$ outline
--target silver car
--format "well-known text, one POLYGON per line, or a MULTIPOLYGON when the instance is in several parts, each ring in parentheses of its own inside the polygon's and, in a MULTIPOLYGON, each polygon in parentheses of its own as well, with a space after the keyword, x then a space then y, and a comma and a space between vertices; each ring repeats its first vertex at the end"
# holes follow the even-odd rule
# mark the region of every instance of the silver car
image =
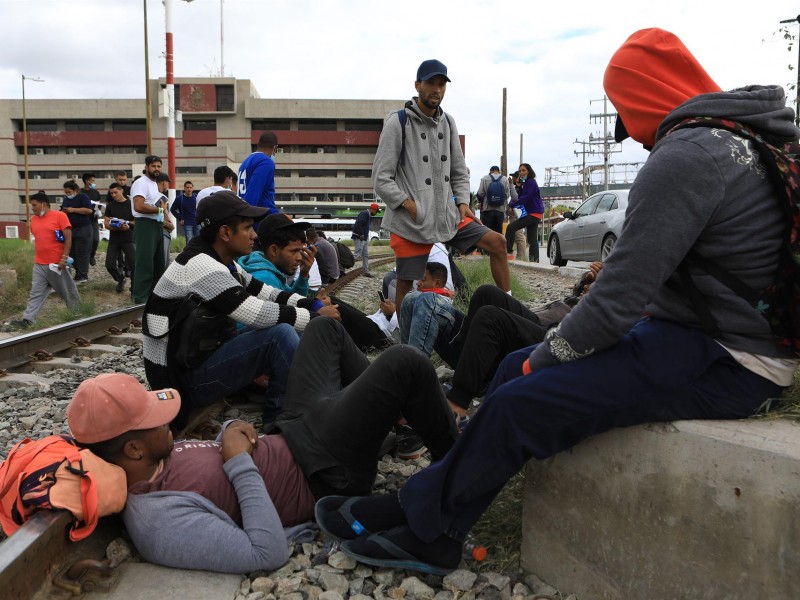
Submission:
POLYGON ((565 266, 568 260, 581 261, 604 261, 611 252, 621 232, 627 207, 629 190, 608 190, 590 196, 576 211, 564 213, 565 220, 555 225, 550 234, 548 242, 548 256, 552 265, 565 266))

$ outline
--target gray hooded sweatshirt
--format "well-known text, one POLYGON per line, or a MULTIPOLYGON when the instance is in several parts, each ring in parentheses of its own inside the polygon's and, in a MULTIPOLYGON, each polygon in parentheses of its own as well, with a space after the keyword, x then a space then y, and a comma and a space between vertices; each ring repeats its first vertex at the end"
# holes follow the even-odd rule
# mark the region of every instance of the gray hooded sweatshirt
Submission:
MULTIPOLYGON (((613 345, 644 315, 700 328, 699 320, 675 272, 690 249, 715 262, 758 291, 773 282, 787 227, 780 198, 751 143, 727 131, 711 128, 682 129, 664 137, 669 129, 685 118, 710 116, 734 119, 781 143, 797 139, 800 133, 793 123, 793 111, 787 107, 783 90, 777 86, 752 86, 737 90, 699 95, 685 102, 669 113, 658 128, 656 145, 630 191, 625 223, 619 240, 590 292, 531 355, 530 366, 535 370, 587 356, 613 345)), ((692 269, 692 278, 705 299, 719 329, 718 341, 728 348, 769 357, 790 358, 794 355, 777 344, 765 319, 743 299, 701 269, 692 269)))
POLYGON ((455 122, 452 117, 439 109, 433 118, 424 115, 419 109, 415 99, 406 103, 405 147, 401 165, 402 131, 397 111, 390 113, 383 128, 373 166, 373 185, 377 195, 388 207, 381 226, 407 240, 418 243, 446 242, 454 237, 461 218, 457 205, 470 203, 469 177, 455 122), (413 199, 417 207, 416 222, 401 205, 407 198, 413 199))

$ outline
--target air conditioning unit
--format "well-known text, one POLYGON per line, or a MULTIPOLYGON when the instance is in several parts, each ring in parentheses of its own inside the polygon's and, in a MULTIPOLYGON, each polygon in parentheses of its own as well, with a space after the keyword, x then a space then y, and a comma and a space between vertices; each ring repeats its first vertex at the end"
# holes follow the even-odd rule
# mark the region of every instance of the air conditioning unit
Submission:
POLYGON ((79 153, 78 152, 76 148, 68 148, 67 150, 67 154, 75 155, 79 153))
POLYGON ((35 150, 35 154, 38 155, 44 155, 45 153, 45 152, 43 148, 36 148, 35 150))
POLYGON ((42 179, 42 176, 37 174, 33 176, 33 179, 42 179))
POLYGON ((317 153, 319 154, 323 154, 324 152, 324 148, 317 148, 317 153))
POLYGON ((284 152, 284 148, 280 147, 276 150, 276 154, 277 153, 283 154, 284 152))
POLYGON ((310 198, 309 196, 309 201, 314 202, 318 201, 316 196, 311 196, 310 198))

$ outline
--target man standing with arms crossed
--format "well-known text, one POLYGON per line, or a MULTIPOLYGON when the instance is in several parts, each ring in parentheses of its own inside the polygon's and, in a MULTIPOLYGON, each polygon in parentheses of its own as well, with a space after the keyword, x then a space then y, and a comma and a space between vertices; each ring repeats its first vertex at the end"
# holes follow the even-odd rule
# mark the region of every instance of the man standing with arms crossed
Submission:
POLYGON ((162 196, 156 182, 161 173, 162 163, 160 156, 148 155, 145 159, 144 175, 134 182, 131 191, 133 210, 135 221, 134 233, 135 241, 135 267, 132 296, 135 303, 145 303, 166 267, 164 251, 162 228, 165 208, 161 200, 162 196))
POLYGON ((410 290, 414 281, 423 278, 430 248, 434 242, 445 242, 463 251, 475 246, 489 251, 492 274, 496 284, 504 291, 510 290, 504 238, 481 224, 469 208, 470 194, 468 172, 454 120, 440 108, 449 79, 446 66, 437 60, 425 60, 418 69, 415 85, 418 94, 400 111, 390 114, 384 125, 373 166, 373 183, 376 193, 385 203, 387 207, 382 226, 391 232, 390 244, 397 258, 397 279, 396 304, 399 309, 403 298, 410 290))
POLYGON ((275 170, 274 154, 278 146, 277 136, 272 131, 266 131, 260 136, 256 152, 252 153, 240 166, 238 174, 238 195, 252 205, 265 208, 272 214, 279 212, 275 207, 275 186, 274 182, 275 170))

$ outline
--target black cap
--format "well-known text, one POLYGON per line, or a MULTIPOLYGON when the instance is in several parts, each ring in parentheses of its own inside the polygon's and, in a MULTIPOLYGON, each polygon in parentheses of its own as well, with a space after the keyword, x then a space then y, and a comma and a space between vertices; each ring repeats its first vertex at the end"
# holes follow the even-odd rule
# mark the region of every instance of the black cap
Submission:
POLYGON ((305 232, 311 225, 307 222, 296 222, 286 215, 281 213, 276 213, 268 216, 262 220, 257 229, 257 234, 262 247, 268 246, 271 236, 276 232, 280 230, 292 228, 297 228, 301 234, 298 239, 305 239, 305 232))
POLYGON ((162 159, 159 156, 155 155, 149 155, 145 157, 145 165, 148 166, 152 163, 154 162, 158 162, 163 163, 162 159))
POLYGON ((420 65, 417 72, 417 81, 426 81, 438 75, 443 76, 448 82, 452 81, 447 77, 447 67, 441 62, 435 59, 431 59, 423 62, 420 65))
POLYGON ((618 113, 617 115, 615 127, 615 142, 619 143, 628 138, 629 135, 623 122, 620 115, 618 113))
POLYGON ((498 166, 494 165, 490 167, 490 172, 495 171, 500 171, 500 168, 498 166))
POLYGON ((196 212, 196 220, 202 230, 234 216, 246 217, 256 219, 263 217, 269 212, 267 208, 252 206, 231 191, 225 190, 213 193, 198 204, 196 212))
POLYGON ((168 174, 162 172, 156 179, 156 182, 171 182, 171 180, 168 174))

